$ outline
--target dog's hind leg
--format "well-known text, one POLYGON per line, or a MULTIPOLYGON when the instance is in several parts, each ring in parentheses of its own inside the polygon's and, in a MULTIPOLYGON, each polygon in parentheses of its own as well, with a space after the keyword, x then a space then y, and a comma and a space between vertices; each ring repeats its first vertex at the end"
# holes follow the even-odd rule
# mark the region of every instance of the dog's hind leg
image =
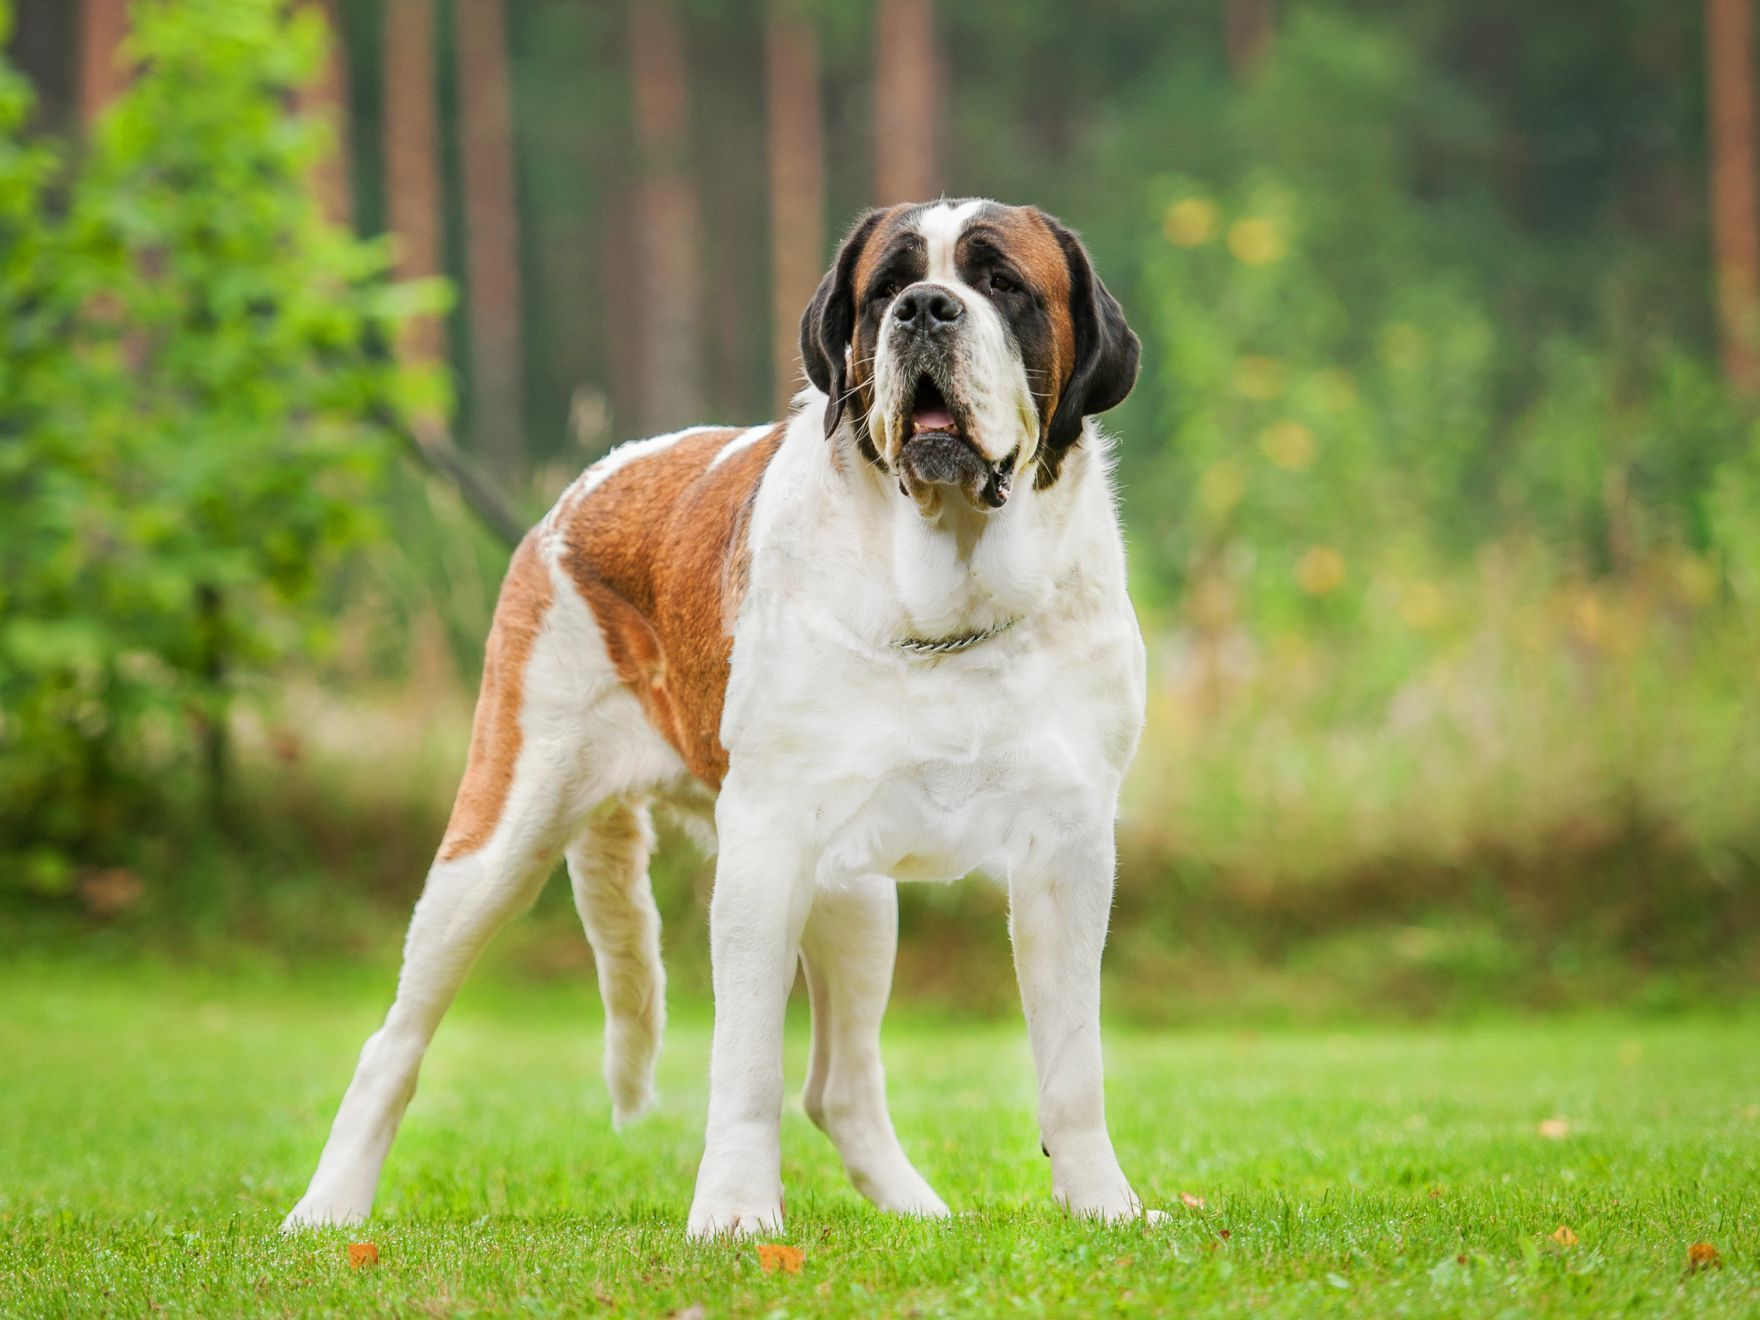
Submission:
POLYGON ((880 1051, 880 1029, 890 990, 897 939, 897 884, 887 876, 867 876, 846 886, 818 890, 802 934, 802 954, 812 1013, 812 1044, 808 1078, 802 1097, 806 1113, 833 1141, 856 1188, 882 1210, 946 1217, 948 1209, 903 1153, 889 1116, 880 1051))
POLYGON ((547 848, 491 848, 465 857, 435 862, 411 919, 395 1000, 382 1027, 366 1041, 307 1192, 288 1216, 283 1228, 359 1221, 370 1212, 383 1164, 404 1112, 415 1091, 419 1068, 428 1044, 469 969, 491 936, 511 917, 529 905, 553 863, 559 837, 547 848))
POLYGON ((612 1096, 615 1127, 642 1115, 654 1099, 654 1071, 665 1023, 665 977, 660 948, 660 919, 648 879, 648 862, 654 839, 649 808, 645 803, 614 799, 604 804, 569 845, 566 856, 576 905, 593 953, 606 1019, 604 1075, 612 1096))
POLYGON ((370 1211, 385 1158, 414 1089, 424 1052, 472 963, 495 930, 530 903, 582 813, 586 793, 581 712, 565 671, 582 646, 553 611, 550 580, 530 540, 516 554, 498 604, 474 726, 469 761, 447 833, 410 921, 395 1000, 382 1027, 365 1044, 307 1192, 287 1217, 283 1228, 358 1221, 370 1211))

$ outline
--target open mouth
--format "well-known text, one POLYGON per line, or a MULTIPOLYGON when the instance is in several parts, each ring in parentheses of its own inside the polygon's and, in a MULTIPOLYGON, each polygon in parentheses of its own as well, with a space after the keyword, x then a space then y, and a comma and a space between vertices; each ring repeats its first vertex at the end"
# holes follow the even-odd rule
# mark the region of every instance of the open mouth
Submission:
POLYGON ((912 401, 910 415, 912 436, 936 433, 958 436, 963 434, 943 393, 930 376, 926 374, 919 378, 912 401))
POLYGON ((911 400, 909 415, 909 433, 900 456, 904 479, 901 484, 908 494, 930 486, 948 486, 960 489, 973 504, 991 509, 1000 508, 1009 498, 1017 450, 995 462, 988 460, 969 436, 944 393, 928 374, 918 378, 911 400))

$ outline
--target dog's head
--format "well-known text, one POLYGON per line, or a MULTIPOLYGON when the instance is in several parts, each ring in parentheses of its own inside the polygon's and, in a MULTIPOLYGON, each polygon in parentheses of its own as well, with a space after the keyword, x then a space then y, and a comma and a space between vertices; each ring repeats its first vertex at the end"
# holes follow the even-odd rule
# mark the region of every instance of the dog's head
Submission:
POLYGON ((1136 381, 1140 344, 1073 233, 1039 210, 974 200, 898 206, 866 213, 852 230, 802 318, 801 349, 809 381, 829 396, 824 425, 830 437, 848 415, 863 455, 890 473, 924 513, 936 512, 944 496, 960 496, 980 511, 1002 507, 1019 475, 1029 473, 1041 487, 1055 481, 1063 456, 1081 435, 1084 418, 1115 407, 1136 381))

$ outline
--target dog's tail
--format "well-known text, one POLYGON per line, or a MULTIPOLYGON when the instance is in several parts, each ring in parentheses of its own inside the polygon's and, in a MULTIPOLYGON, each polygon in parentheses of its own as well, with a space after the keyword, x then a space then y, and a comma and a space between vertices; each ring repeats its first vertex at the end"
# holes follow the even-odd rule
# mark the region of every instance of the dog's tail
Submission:
POLYGON ((665 1023, 665 975, 660 952, 660 920, 648 877, 648 861, 655 838, 647 804, 618 800, 601 807, 566 852, 566 858, 576 904, 593 952, 606 1018, 603 1072, 613 1100, 613 1125, 619 1128, 643 1114, 655 1100, 654 1074, 665 1023))

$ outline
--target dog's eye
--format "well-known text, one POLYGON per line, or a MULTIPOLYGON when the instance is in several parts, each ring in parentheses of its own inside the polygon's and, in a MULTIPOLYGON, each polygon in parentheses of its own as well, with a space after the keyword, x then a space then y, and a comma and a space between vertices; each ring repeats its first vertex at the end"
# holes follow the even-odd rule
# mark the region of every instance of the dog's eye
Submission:
POLYGON ((989 287, 992 292, 1004 294, 1018 291, 1020 287, 1016 282, 1001 272, 992 273, 989 282, 989 287))
POLYGON ((887 280, 876 292, 877 301, 888 302, 897 296, 902 288, 896 280, 887 280))

